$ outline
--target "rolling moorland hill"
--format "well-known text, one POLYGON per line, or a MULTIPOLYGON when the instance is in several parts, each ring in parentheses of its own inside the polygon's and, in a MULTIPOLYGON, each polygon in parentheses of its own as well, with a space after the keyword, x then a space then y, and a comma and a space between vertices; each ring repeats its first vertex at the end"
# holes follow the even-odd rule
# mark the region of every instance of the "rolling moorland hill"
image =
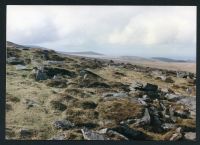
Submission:
POLYGON ((161 69, 136 65, 131 63, 119 62, 108 60, 78 56, 63 55, 52 50, 46 50, 39 48, 28 49, 14 43, 8 42, 7 48, 6 81, 6 139, 56 140, 169 140, 173 141, 180 140, 195 140, 196 136, 195 130, 196 128, 196 74, 191 72, 170 70, 171 69, 161 69))

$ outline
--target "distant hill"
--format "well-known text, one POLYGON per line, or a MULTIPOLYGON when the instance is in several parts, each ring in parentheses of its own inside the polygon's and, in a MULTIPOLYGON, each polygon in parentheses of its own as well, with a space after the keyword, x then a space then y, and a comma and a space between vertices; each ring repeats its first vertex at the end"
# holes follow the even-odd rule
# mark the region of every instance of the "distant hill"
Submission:
POLYGON ((46 50, 48 50, 48 48, 43 47, 35 45, 23 45, 23 46, 31 48, 38 48, 46 50))
POLYGON ((189 62, 185 60, 179 60, 173 59, 162 57, 152 57, 152 59, 161 61, 166 62, 189 62))
POLYGON ((24 49, 25 48, 30 48, 27 46, 25 46, 13 43, 14 42, 7 41, 6 43, 6 47, 11 47, 24 49))
POLYGON ((8 41, 6 43, 7 48, 8 47, 12 47, 20 49, 25 49, 38 48, 45 50, 50 50, 47 48, 35 45, 21 45, 8 41))
POLYGON ((152 59, 144 58, 146 57, 132 56, 120 56, 120 58, 124 60, 137 61, 154 61, 152 59))
POLYGON ((83 52, 63 52, 61 53, 69 54, 82 55, 105 55, 103 54, 91 51, 85 51, 83 52))

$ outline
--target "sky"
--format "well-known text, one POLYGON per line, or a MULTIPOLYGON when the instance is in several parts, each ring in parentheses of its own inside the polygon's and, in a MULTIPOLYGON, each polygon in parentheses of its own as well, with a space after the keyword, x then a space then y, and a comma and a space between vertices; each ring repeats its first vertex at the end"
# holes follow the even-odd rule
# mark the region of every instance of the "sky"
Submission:
POLYGON ((29 45, 35 45, 53 49, 57 51, 69 52, 88 51, 92 51, 105 54, 105 55, 120 56, 131 56, 154 57, 165 57, 179 59, 192 59, 196 58, 196 6, 22 6, 18 5, 18 6, 13 5, 7 7, 7 41, 11 41, 18 44, 29 45))

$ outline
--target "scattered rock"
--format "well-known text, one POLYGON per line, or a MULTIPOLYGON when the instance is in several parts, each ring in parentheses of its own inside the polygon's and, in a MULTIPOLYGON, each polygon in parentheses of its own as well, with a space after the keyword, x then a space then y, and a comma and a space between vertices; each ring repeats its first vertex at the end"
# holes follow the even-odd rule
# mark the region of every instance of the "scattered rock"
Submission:
POLYGON ((143 88, 143 84, 139 82, 136 81, 134 82, 130 85, 130 90, 134 91, 138 89, 139 89, 139 90, 143 88))
POLYGON ((128 140, 128 138, 121 134, 117 132, 112 130, 108 130, 106 134, 110 139, 115 140, 128 140))
POLYGON ((104 98, 105 97, 115 97, 120 98, 127 97, 127 93, 119 92, 121 93, 105 93, 101 96, 104 98))
POLYGON ((162 132, 162 128, 161 127, 162 123, 161 118, 157 109, 158 108, 156 108, 153 106, 152 105, 149 109, 149 113, 151 117, 151 124, 153 127, 154 132, 159 132, 157 133, 162 132))
POLYGON ((20 137, 23 138, 28 138, 32 137, 33 133, 33 131, 29 129, 28 129, 23 128, 19 130, 20 137))
POLYGON ((161 128, 162 126, 163 130, 168 131, 176 128, 176 125, 174 124, 168 123, 163 123, 165 124, 162 124, 161 128))
POLYGON ((13 65, 24 65, 24 60, 23 60, 19 58, 14 57, 10 57, 8 58, 7 59, 7 63, 13 65))
POLYGON ((85 140, 108 140, 108 138, 107 138, 103 135, 93 131, 87 130, 89 129, 83 128, 85 129, 81 129, 83 136, 85 140))
POLYGON ((65 139, 65 135, 63 134, 59 134, 61 135, 54 136, 47 140, 64 140, 65 139))
POLYGON ((61 120, 53 122, 53 126, 57 129, 67 130, 73 128, 75 126, 74 123, 69 122, 71 121, 65 120, 61 120))
POLYGON ((103 78, 91 71, 86 69, 80 71, 80 76, 84 79, 96 80, 100 81, 105 80, 103 78))
POLYGON ((115 127, 117 128, 113 128, 111 129, 123 135, 129 139, 132 140, 143 140, 147 139, 147 137, 143 132, 130 128, 126 125, 122 125, 124 126, 115 127))
POLYGON ((187 140, 195 141, 196 139, 196 133, 194 132, 186 132, 184 136, 184 139, 187 140))
POLYGON ((138 102, 142 105, 147 106, 147 103, 144 101, 147 99, 139 98, 138 97, 138 102))
POLYGON ((151 121, 151 118, 149 112, 147 108, 145 108, 144 116, 140 119, 136 121, 135 125, 138 126, 140 126, 149 125, 151 121))
POLYGON ((190 96, 192 97, 182 97, 179 101, 178 99, 177 104, 183 104, 189 108, 190 108, 191 111, 195 111, 196 113, 196 97, 194 96, 190 96))
POLYGON ((27 67, 23 65, 16 65, 15 68, 16 66, 16 70, 26 70, 27 67))
POLYGON ((35 106, 39 106, 41 105, 37 102, 33 100, 27 99, 26 98, 23 102, 26 106, 27 110, 28 109, 35 106))
POLYGON ((155 79, 159 80, 166 81, 166 76, 156 76, 155 79))
POLYGON ((172 141, 177 141, 181 139, 182 138, 182 134, 180 133, 174 133, 169 140, 172 141))
POLYGON ((158 90, 158 86, 153 84, 147 83, 144 87, 143 89, 146 91, 151 91, 156 92, 158 90))
POLYGON ((110 138, 112 140, 128 140, 128 138, 121 134, 108 128, 105 128, 100 130, 99 129, 98 133, 103 134, 104 134, 110 138))
POLYGON ((176 129, 175 132, 176 133, 173 133, 169 140, 172 141, 176 141, 181 140, 183 136, 181 132, 182 130, 180 127, 176 129))
POLYGON ((177 71, 177 75, 175 75, 179 78, 187 78, 188 74, 189 73, 177 71))
POLYGON ((189 117, 190 116, 190 112, 187 110, 176 110, 174 113, 174 115, 182 118, 186 118, 185 119, 189 117))
POLYGON ((174 123, 176 122, 176 117, 174 115, 174 107, 173 109, 170 105, 169 107, 169 113, 171 121, 174 123))
POLYGON ((178 101, 181 97, 175 94, 166 94, 165 97, 167 100, 172 101, 178 101))
POLYGON ((52 78, 56 75, 67 76, 72 77, 76 77, 76 73, 72 71, 70 71, 66 69, 59 68, 55 67, 44 67, 44 71, 45 71, 47 76, 50 78, 52 78))
POLYGON ((36 79, 37 81, 42 80, 46 80, 47 78, 46 73, 42 72, 41 70, 37 70, 36 75, 36 79))

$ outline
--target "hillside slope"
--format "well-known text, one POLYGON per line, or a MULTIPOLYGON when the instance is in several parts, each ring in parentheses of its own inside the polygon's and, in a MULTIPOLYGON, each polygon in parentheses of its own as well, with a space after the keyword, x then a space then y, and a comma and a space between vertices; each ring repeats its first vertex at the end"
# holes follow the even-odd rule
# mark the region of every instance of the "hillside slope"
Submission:
POLYGON ((196 117, 196 87, 195 83, 196 79, 196 74, 182 71, 176 71, 152 68, 126 63, 118 63, 101 59, 87 58, 75 56, 64 56, 52 50, 34 49, 21 49, 12 44, 7 49, 7 62, 6 66, 7 70, 6 77, 6 139, 57 140, 152 140, 189 140, 188 132, 192 132, 192 138, 195 134, 196 125, 195 121, 196 117))

